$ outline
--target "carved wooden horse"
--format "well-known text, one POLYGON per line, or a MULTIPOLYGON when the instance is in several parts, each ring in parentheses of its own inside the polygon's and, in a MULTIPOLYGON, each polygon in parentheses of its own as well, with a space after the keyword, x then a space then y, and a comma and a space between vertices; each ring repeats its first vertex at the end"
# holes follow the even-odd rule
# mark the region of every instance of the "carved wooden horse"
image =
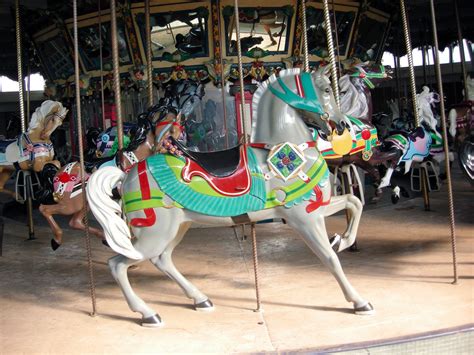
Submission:
MULTIPOLYGON (((53 196, 56 203, 47 205, 42 203, 38 209, 46 219, 52 230, 54 236, 51 240, 51 246, 54 251, 61 246, 62 242, 63 231, 54 219, 54 215, 58 215, 72 216, 68 224, 73 228, 84 231, 85 227, 83 221, 83 199, 82 195, 80 165, 78 162, 71 162, 62 167, 55 175, 53 180, 54 184, 54 189, 53 196)), ((154 135, 151 128, 151 124, 146 120, 143 120, 130 131, 131 136, 128 147, 122 151, 111 157, 86 163, 88 172, 85 178, 87 182, 90 172, 105 166, 116 166, 125 171, 135 164, 153 153, 154 145, 154 135)), ((104 234, 100 229, 89 227, 90 232, 99 238, 104 239, 104 234)))
POLYGON ((281 71, 278 78, 273 76, 256 91, 253 98, 253 118, 251 143, 247 146, 238 146, 228 150, 209 153, 191 152, 181 145, 182 157, 166 154, 156 154, 139 163, 127 173, 113 167, 103 168, 91 175, 87 189, 90 208, 103 228, 108 244, 119 254, 109 260, 109 266, 132 311, 140 312, 143 326, 159 326, 163 323, 154 310, 136 295, 128 279, 127 270, 130 266, 148 260, 179 284, 189 298, 193 299, 196 309, 209 310, 213 308, 212 302, 177 270, 172 260, 172 253, 193 222, 214 225, 233 226, 237 217, 253 222, 270 218, 282 218, 301 235, 307 244, 336 278, 347 300, 352 303, 356 314, 366 314, 374 312, 370 303, 359 295, 346 278, 336 254, 332 248, 325 227, 325 217, 347 208, 350 218, 347 229, 335 247, 340 251, 354 244, 362 210, 360 200, 351 195, 332 197, 327 164, 316 147, 311 133, 303 119, 316 121, 326 135, 331 135, 331 124, 340 130, 345 116, 339 113, 328 115, 328 109, 335 106, 328 81, 322 90, 317 82, 323 79, 316 74, 301 73, 296 69, 281 71), (126 221, 121 218, 122 207, 111 198, 112 189, 120 185, 126 221))
POLYGON ((20 135, 17 139, 12 141, 6 148, 0 162, 0 191, 4 191, 4 185, 14 171, 16 167, 23 170, 32 170, 36 172, 41 172, 47 163, 52 163, 59 169, 60 163, 54 159, 54 149, 50 137, 52 133, 57 127, 61 125, 68 111, 61 103, 56 101, 46 100, 35 111, 32 115, 27 132, 20 135))
POLYGON ((474 78, 468 76, 466 80, 466 84, 468 92, 464 94, 464 101, 458 104, 451 109, 448 116, 449 124, 449 132, 455 141, 455 147, 456 149, 461 145, 464 140, 470 136, 472 127, 474 126, 474 78))

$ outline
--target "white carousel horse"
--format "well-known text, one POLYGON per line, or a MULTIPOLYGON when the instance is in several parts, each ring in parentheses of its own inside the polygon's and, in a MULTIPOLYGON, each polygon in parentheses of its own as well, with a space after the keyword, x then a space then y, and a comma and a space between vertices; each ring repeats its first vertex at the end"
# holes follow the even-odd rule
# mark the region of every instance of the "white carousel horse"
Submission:
POLYGON ((466 84, 468 92, 466 94, 464 91, 464 101, 457 105, 449 111, 448 117, 449 125, 449 132, 454 139, 455 137, 456 144, 460 145, 463 140, 470 135, 470 130, 474 123, 474 113, 473 109, 474 101, 474 78, 468 76, 466 80, 466 84))
POLYGON ((127 173, 112 167, 101 169, 91 175, 87 189, 89 203, 93 213, 103 228, 109 245, 119 254, 109 260, 109 266, 132 311, 141 313, 143 326, 159 326, 163 323, 154 310, 135 294, 128 279, 127 270, 130 266, 148 260, 178 283, 199 310, 209 310, 214 307, 208 297, 188 281, 174 266, 171 256, 192 222, 212 225, 231 226, 236 224, 235 217, 245 217, 249 223, 271 218, 284 218, 299 234, 335 277, 348 301, 352 303, 356 314, 373 314, 373 308, 368 301, 361 297, 348 281, 342 269, 338 258, 331 246, 325 226, 325 217, 344 209, 348 210, 350 218, 347 229, 338 241, 337 250, 341 251, 354 243, 362 210, 361 201, 352 195, 332 197, 327 164, 317 149, 311 133, 303 119, 315 121, 324 129, 326 136, 333 132, 328 120, 340 129, 343 121, 342 115, 337 113, 328 117, 327 110, 330 106, 335 107, 327 78, 292 69, 280 72, 279 78, 273 76, 260 86, 253 96, 253 117, 251 143, 247 146, 238 146, 225 151, 210 153, 191 152, 182 146, 183 156, 179 157, 168 154, 156 154, 139 163, 127 173), (121 218, 122 207, 111 198, 111 190, 120 184, 126 221, 121 218))
POLYGON ((380 188, 390 186, 391 177, 397 165, 404 161, 405 164, 404 173, 406 174, 410 169, 413 162, 422 162, 431 155, 438 163, 444 159, 443 146, 443 142, 441 134, 436 130, 437 122, 432 110, 432 104, 439 102, 439 95, 430 91, 428 87, 424 86, 421 93, 417 94, 417 99, 420 122, 420 126, 410 132, 406 131, 400 131, 393 134, 384 141, 385 147, 388 152, 393 152, 395 156, 389 162, 390 165, 381 181, 380 188))

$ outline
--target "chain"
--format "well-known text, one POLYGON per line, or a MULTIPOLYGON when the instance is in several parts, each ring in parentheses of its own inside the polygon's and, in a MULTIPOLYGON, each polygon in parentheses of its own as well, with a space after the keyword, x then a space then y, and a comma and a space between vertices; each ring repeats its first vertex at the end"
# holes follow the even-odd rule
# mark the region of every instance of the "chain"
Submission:
POLYGON ((253 256, 254 270, 255 284, 256 294, 257 306, 256 311, 260 311, 261 309, 261 304, 259 288, 259 282, 258 263, 257 244, 255 223, 251 223, 252 244, 253 256))

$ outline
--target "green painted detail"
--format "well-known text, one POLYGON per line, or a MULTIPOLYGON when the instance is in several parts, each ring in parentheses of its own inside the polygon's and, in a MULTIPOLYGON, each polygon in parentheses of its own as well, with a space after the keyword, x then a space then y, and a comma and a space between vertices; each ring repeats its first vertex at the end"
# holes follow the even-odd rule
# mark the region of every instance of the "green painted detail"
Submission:
POLYGON ((399 142, 404 146, 408 144, 408 142, 406 138, 403 135, 399 134, 395 134, 389 137, 389 138, 393 140, 395 140, 399 142))
POLYGON ((276 199, 276 191, 280 190, 286 193, 286 197, 284 203, 285 207, 291 207, 303 201, 311 198, 313 188, 318 184, 329 176, 329 170, 323 156, 320 156, 306 173, 311 180, 307 183, 300 179, 290 185, 275 189, 269 192, 265 205, 265 209, 271 208, 283 205, 284 204, 276 199))
POLYGON ((294 108, 316 113, 323 114, 324 112, 318 98, 315 90, 313 84, 310 73, 300 73, 300 77, 304 93, 305 93, 306 97, 301 97, 295 93, 285 84, 281 78, 278 78, 277 81, 284 92, 281 92, 271 85, 269 85, 269 88, 272 93, 284 102, 290 106, 294 108))
POLYGON ((435 149, 442 148, 443 144, 442 136, 437 132, 430 131, 430 134, 432 138, 432 142, 430 150, 431 149, 435 149))
POLYGON ((162 200, 164 195, 162 191, 157 189, 152 189, 150 192, 152 197, 148 200, 142 200, 142 195, 140 191, 129 192, 124 194, 123 198, 124 204, 124 210, 126 213, 139 210, 142 210, 146 208, 164 207, 164 204, 162 200))
POLYGON ((186 183, 182 180, 180 174, 178 179, 176 174, 184 165, 182 160, 173 156, 158 154, 147 158, 147 162, 148 168, 151 173, 164 193, 185 208, 197 212, 213 216, 234 216, 249 212, 263 209, 265 204, 265 196, 266 196, 264 179, 258 176, 263 176, 252 149, 248 147, 247 151, 249 168, 252 175, 252 185, 249 192, 241 196, 233 197, 206 194, 191 187, 195 179, 194 176, 190 184, 186 183))

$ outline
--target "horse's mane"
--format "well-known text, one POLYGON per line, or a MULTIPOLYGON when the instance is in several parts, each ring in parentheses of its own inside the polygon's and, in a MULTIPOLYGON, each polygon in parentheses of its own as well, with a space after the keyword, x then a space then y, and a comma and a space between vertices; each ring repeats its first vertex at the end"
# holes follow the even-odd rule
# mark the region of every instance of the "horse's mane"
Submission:
POLYGON ((45 100, 41 105, 41 106, 36 108, 35 112, 31 115, 31 120, 28 127, 28 132, 35 130, 39 127, 44 123, 44 119, 52 112, 54 112, 63 117, 67 114, 67 109, 62 106, 61 102, 49 100, 45 100))
POLYGON ((267 80, 259 84, 258 88, 253 95, 252 102, 252 117, 257 117, 257 112, 258 104, 264 92, 267 92, 268 86, 275 82, 279 78, 284 78, 288 76, 292 76, 297 75, 301 72, 299 68, 292 68, 290 69, 286 69, 279 72, 278 77, 276 74, 272 74, 267 80))

